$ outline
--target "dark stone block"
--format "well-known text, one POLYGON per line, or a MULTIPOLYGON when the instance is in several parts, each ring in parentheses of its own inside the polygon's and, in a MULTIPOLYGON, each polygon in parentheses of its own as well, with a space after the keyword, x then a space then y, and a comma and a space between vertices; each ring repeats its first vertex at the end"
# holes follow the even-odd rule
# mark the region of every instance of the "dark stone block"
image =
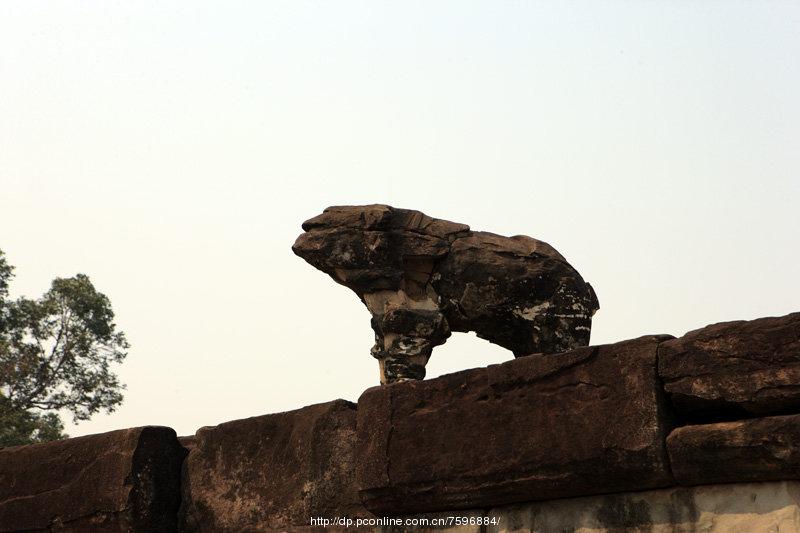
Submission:
POLYGON ((0 449, 0 531, 60 531, 89 532, 112 531, 173 532, 177 526, 177 513, 180 503, 180 468, 186 452, 179 444, 175 432, 169 427, 149 427, 128 429, 40 444, 0 449))
POLYGON ((650 336, 611 345, 583 348, 557 355, 536 354, 498 365, 456 373, 427 381, 402 383, 367 389, 358 402, 359 458, 358 475, 361 498, 366 508, 380 516, 455 509, 478 508, 517 502, 661 487, 671 484, 664 445, 667 430, 656 370, 656 347, 666 337, 650 336))

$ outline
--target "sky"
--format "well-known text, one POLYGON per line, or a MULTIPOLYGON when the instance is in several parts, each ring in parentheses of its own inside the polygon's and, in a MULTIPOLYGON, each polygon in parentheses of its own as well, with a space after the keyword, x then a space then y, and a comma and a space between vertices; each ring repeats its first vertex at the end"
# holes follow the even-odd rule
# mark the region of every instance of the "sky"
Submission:
MULTIPOLYGON (((355 401, 364 389, 379 384, 368 312, 354 294, 291 253, 303 221, 332 205, 387 203, 505 235, 526 234, 553 244, 596 290, 601 306, 593 321, 593 345, 660 333, 678 335, 714 322, 781 315, 800 310, 800 60, 800 4, 793 2, 708 1, 450 2, 201 2, 25 1, 0 2, 0 247, 17 270, 11 295, 37 297, 48 289, 51 279, 85 273, 112 302, 118 327, 127 334, 132 348, 117 372, 127 387, 122 407, 65 429, 73 436, 143 425, 167 425, 184 435, 227 420, 278 412, 339 398, 355 401)), ((455 333, 430 359, 428 377, 509 360, 513 354, 472 335, 455 333)))

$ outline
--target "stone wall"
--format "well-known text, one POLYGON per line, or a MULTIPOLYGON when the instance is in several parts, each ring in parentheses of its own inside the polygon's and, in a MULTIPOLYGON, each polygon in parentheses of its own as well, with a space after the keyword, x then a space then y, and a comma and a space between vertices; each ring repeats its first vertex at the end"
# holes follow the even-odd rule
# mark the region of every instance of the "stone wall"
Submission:
POLYGON ((800 312, 783 317, 716 324, 676 338, 658 335, 555 354, 534 354, 504 363, 421 381, 404 382, 366 389, 356 405, 340 400, 287 412, 228 422, 179 439, 170 428, 137 428, 44 444, 0 449, 0 531, 312 531, 325 529, 311 519, 350 518, 353 524, 326 529, 400 531, 426 527, 394 526, 355 529, 355 520, 413 517, 467 520, 450 531, 800 531, 800 480, 800 439, 800 312))

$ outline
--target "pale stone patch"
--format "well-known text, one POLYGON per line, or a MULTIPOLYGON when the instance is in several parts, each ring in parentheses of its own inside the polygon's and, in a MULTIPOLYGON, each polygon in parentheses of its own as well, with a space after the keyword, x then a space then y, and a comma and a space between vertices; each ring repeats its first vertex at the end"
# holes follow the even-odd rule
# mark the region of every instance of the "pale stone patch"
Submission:
POLYGON ((543 314, 545 310, 550 309, 551 303, 546 301, 540 304, 530 307, 519 309, 521 308, 514 309, 513 312, 515 315, 519 317, 529 321, 533 321, 538 315, 543 314))
POLYGON ((487 533, 543 533, 567 531, 579 533, 639 532, 658 533, 691 533, 701 531, 705 533, 800 533, 800 481, 784 481, 764 483, 729 484, 689 487, 681 487, 659 490, 605 495, 539 502, 500 507, 488 511, 487 516, 499 518, 499 525, 489 525, 486 529, 487 533))

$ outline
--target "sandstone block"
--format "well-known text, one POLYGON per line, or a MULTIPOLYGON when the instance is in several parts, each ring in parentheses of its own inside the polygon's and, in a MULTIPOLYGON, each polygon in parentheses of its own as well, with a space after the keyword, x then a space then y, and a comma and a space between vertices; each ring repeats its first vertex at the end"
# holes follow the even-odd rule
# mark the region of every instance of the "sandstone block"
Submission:
POLYGON ((673 431, 666 440, 673 473, 678 483, 687 485, 716 483, 800 479, 800 415, 788 415, 702 425, 684 426, 673 431))
POLYGON ((800 410, 800 312, 781 317, 720 323, 690 332, 680 338, 663 343, 659 351, 659 372, 675 407, 682 416, 700 421, 766 414, 784 414, 800 410))
POLYGON ((175 433, 171 428, 153 426, 128 429, 40 444, 0 449, 0 531, 114 531, 175 532, 180 501, 180 468, 186 452, 179 444, 175 433))
POLYGON ((533 355, 497 365, 460 372, 427 381, 400 383, 366 390, 358 402, 359 458, 358 475, 361 498, 366 508, 378 515, 395 515, 451 509, 481 508, 505 503, 666 486, 671 483, 664 446, 666 430, 656 371, 656 348, 665 337, 651 336, 611 345, 582 348, 559 355, 533 355))
POLYGON ((342 400, 314 405, 293 411, 238 420, 200 429, 183 468, 181 528, 187 531, 223 532, 285 530, 312 531, 308 528, 311 517, 329 518, 369 516, 360 505, 354 481, 356 422, 355 405, 342 400))

